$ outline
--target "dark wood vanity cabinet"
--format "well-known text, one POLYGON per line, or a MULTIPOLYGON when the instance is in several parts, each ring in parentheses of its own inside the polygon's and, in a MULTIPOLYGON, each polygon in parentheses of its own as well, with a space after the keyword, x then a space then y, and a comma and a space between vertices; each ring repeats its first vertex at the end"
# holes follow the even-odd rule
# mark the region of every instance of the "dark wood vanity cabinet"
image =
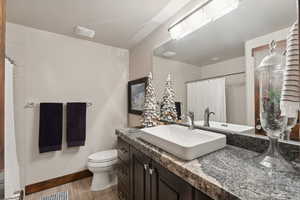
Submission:
POLYGON ((130 183, 131 189, 131 200, 150 200, 151 186, 151 182, 149 170, 151 161, 150 158, 149 158, 133 148, 131 148, 130 156, 131 162, 131 185, 130 183))
POLYGON ((151 180, 151 200, 166 200, 164 199, 173 200, 193 200, 193 187, 191 186, 180 178, 170 172, 166 169, 162 167, 158 164, 153 161, 152 161, 150 170, 151 180))
POLYGON ((118 191, 120 200, 211 200, 210 198, 198 191, 189 184, 154 161, 130 145, 126 146, 127 143, 122 140, 123 139, 118 139, 118 149, 120 164, 118 170, 118 191), (129 176, 124 176, 124 168, 129 170, 129 176), (128 152, 125 158, 129 159, 124 159, 124 146, 128 152), (127 160, 125 163, 124 160, 127 160))
POLYGON ((167 170, 140 152, 133 148, 131 148, 131 164, 132 180, 131 184, 132 188, 132 200, 192 200, 193 190, 191 186, 176 176, 171 173, 167 170))

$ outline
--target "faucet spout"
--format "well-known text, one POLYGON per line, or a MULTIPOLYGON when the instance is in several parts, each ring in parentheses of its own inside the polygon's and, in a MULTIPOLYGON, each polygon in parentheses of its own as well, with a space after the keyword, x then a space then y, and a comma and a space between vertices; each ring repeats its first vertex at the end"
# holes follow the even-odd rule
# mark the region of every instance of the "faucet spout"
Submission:
POLYGON ((195 129, 194 126, 194 112, 190 112, 192 111, 188 112, 187 116, 189 123, 189 130, 194 130, 195 129))
POLYGON ((210 119, 210 115, 213 115, 211 114, 215 115, 215 113, 214 112, 210 112, 209 108, 208 107, 205 109, 204 116, 204 125, 202 126, 209 127, 210 127, 210 122, 209 124, 210 119))

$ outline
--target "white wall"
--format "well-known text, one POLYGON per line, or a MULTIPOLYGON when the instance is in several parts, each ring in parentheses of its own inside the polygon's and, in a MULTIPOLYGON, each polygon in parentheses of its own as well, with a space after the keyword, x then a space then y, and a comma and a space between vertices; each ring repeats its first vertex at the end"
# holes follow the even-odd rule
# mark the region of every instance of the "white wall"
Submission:
POLYGON ((173 84, 176 94, 176 101, 178 101, 182 102, 183 108, 182 113, 186 112, 186 87, 185 82, 193 80, 197 80, 201 78, 201 68, 196 66, 172 60, 154 56, 153 59, 153 87, 154 85, 156 92, 157 90, 157 95, 160 99, 162 97, 166 80, 169 73, 171 73, 173 84))
MULTIPOLYGON (((162 25, 134 47, 130 49, 130 58, 129 75, 129 79, 132 80, 145 76, 152 71, 152 64, 153 50, 161 44, 171 39, 169 32, 168 34, 168 29, 172 24, 180 19, 184 15, 196 6, 200 4, 200 2, 204 2, 206 0, 192 0, 174 16, 170 18, 167 22, 162 25)), ((129 114, 129 126, 133 126, 140 125, 140 116, 129 114)))
POLYGON ((127 87, 129 63, 129 54, 127 50, 111 47, 96 43, 47 32, 14 24, 7 23, 7 54, 15 60, 17 64, 15 78, 15 98, 17 142, 23 178, 23 186, 37 182, 72 173, 85 169, 88 155, 98 151, 113 148, 116 141, 115 128, 127 126, 127 87), (39 111, 38 106, 33 109, 24 109, 24 105, 28 102, 46 102, 90 101, 94 105, 88 108, 87 115, 87 137, 85 146, 78 148, 67 148, 65 143, 66 137, 64 131, 62 151, 40 154, 38 152, 38 120, 39 111))
POLYGON ((206 0, 192 0, 172 17, 169 20, 154 31, 146 38, 139 43, 137 45, 130 49, 130 54, 129 79, 131 80, 146 76, 148 72, 152 71, 152 62, 153 50, 160 45, 165 42, 171 39, 168 29, 172 24, 180 19, 185 14, 193 9, 202 2, 205 2, 206 0))

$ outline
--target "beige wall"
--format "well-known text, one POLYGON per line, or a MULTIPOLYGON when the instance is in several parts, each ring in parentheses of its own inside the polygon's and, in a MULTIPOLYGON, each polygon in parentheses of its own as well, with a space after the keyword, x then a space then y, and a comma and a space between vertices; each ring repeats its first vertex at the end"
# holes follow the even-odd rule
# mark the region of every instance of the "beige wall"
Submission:
POLYGON ((8 23, 7 28, 7 54, 15 60, 17 64, 15 68, 15 106, 18 153, 22 169, 22 184, 29 184, 76 172, 85 169, 88 155, 98 151, 113 148, 116 141, 115 128, 127 126, 127 90, 126 85, 128 80, 129 54, 127 50, 116 48, 52 33, 8 23), (38 119, 39 111, 38 106, 33 109, 24 109, 24 105, 28 102, 46 102, 90 101, 94 105, 88 108, 87 115, 87 138, 85 146, 78 148, 67 148, 65 141, 65 132, 63 138, 63 151, 39 154, 38 149, 38 119))

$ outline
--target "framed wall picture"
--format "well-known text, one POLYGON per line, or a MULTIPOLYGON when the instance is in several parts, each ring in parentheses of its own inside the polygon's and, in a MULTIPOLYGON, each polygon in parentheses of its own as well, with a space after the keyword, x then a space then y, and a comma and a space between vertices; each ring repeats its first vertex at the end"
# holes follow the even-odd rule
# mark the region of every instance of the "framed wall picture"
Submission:
POLYGON ((143 109, 145 98, 145 94, 147 82, 148 78, 146 77, 131 81, 128 82, 128 113, 134 114, 141 115, 143 111, 143 109))

